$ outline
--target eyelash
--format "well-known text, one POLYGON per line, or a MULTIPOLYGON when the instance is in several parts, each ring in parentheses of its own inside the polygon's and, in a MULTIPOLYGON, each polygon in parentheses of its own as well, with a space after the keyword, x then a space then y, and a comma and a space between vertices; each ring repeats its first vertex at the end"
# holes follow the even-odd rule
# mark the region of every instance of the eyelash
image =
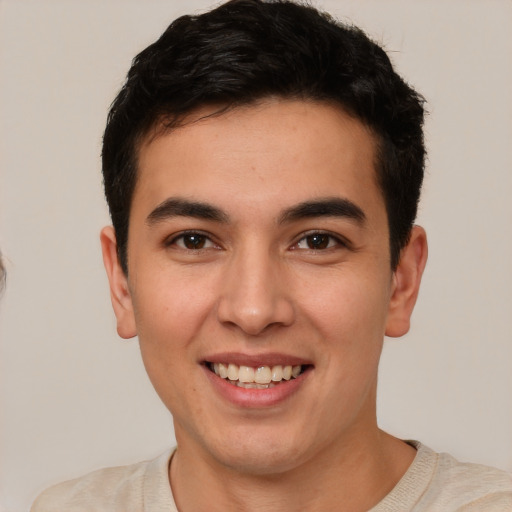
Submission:
POLYGON ((205 250, 213 248, 219 248, 218 244, 213 241, 210 234, 195 230, 191 230, 189 231, 185 231, 173 236, 165 241, 165 245, 169 247, 174 245, 179 247, 181 249, 189 251, 196 251, 205 250), (185 237, 197 237, 200 242, 205 242, 210 244, 210 247, 187 247, 185 244, 185 237), (178 244, 180 240, 183 242, 182 245, 178 244))
POLYGON ((349 247, 348 242, 343 239, 338 235, 333 234, 325 231, 312 231, 302 235, 300 239, 292 246, 292 249, 299 249, 313 251, 323 251, 336 248, 337 247, 349 247), (307 239, 315 236, 319 237, 323 237, 327 238, 327 246, 323 247, 308 247, 300 248, 299 245, 302 241, 307 243, 307 239))
MULTIPOLYGON (((337 247, 349 247, 349 243, 337 235, 324 231, 312 231, 301 235, 301 238, 291 246, 291 250, 306 250, 318 252, 336 248, 337 247), (308 242, 312 237, 320 237, 322 242, 328 241, 325 246, 317 247, 300 247, 299 244, 308 242)), ((166 247, 176 246, 181 249, 194 252, 214 248, 219 248, 218 244, 214 242, 210 234, 194 230, 189 230, 176 235, 165 241, 166 247), (190 237, 189 241, 194 245, 193 237, 197 237, 197 245, 194 247, 187 247, 185 241, 186 237, 190 237), (205 242, 208 246, 204 247, 205 242), (182 243, 178 243, 181 239, 182 243)))

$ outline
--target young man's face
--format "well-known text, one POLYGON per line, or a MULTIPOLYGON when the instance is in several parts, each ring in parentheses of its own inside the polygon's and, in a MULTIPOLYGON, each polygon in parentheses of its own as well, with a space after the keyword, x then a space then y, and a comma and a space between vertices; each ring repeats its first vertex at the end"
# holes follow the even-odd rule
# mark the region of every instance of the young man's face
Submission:
MULTIPOLYGON (((363 125, 336 108, 321 103, 271 100, 194 122, 147 142, 140 150, 139 176, 132 202, 128 247, 128 277, 124 276, 115 261, 112 231, 104 231, 103 238, 119 332, 124 337, 139 336, 143 359, 153 385, 173 415, 180 451, 244 472, 263 474, 282 471, 313 460, 318 455, 362 443, 376 432, 375 397, 378 363, 384 334, 401 335, 412 306, 402 305, 397 279, 390 269, 389 236, 384 200, 376 184, 374 138, 363 125), (227 366, 230 378, 250 381, 237 386, 214 372, 214 363, 227 366), (290 366, 299 376, 289 379, 290 366)), ((190 117, 190 122, 210 112, 203 110, 190 117)))

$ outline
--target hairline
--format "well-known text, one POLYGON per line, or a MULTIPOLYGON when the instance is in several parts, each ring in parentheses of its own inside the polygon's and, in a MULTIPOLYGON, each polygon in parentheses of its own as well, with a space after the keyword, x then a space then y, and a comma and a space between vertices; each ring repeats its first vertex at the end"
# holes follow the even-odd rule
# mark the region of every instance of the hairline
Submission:
POLYGON ((301 94, 282 95, 272 93, 247 100, 236 100, 231 102, 205 101, 180 114, 162 113, 154 115, 151 122, 151 113, 148 112, 146 126, 142 122, 142 128, 139 132, 134 134, 134 142, 132 152, 132 162, 134 173, 134 178, 130 198, 127 220, 125 245, 122 254, 118 249, 118 256, 124 271, 128 276, 128 250, 130 219, 134 197, 136 192, 140 169, 140 154, 142 149, 148 146, 155 140, 176 130, 207 119, 219 117, 225 114, 244 108, 255 108, 271 101, 301 101, 315 105, 326 105, 338 110, 361 124, 368 132, 373 141, 374 159, 373 165, 375 183, 380 193, 384 203, 388 230, 388 248, 392 270, 395 270, 398 261, 393 261, 394 255, 388 202, 382 181, 382 172, 383 158, 382 153, 384 142, 383 137, 372 126, 341 102, 333 98, 316 98, 309 95, 301 94), (209 107, 215 110, 195 119, 190 119, 194 114, 209 107))

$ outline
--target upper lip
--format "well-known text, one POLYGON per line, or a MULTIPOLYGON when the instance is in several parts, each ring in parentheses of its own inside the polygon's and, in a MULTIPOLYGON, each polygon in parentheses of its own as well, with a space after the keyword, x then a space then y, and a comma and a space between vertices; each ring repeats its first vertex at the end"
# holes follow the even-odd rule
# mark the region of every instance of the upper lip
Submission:
POLYGON ((236 352, 224 352, 222 353, 216 353, 205 357, 203 362, 214 363, 220 363, 227 364, 232 363, 241 366, 257 367, 264 366, 289 365, 293 366, 300 365, 308 365, 312 364, 310 360, 298 356, 280 353, 247 354, 236 352))

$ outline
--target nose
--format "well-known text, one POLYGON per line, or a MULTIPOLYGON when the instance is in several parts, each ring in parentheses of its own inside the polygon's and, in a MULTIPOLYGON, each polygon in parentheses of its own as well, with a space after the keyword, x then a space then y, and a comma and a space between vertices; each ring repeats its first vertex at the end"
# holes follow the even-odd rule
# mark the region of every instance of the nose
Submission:
POLYGON ((232 327, 236 326, 246 334, 253 336, 261 335, 273 327, 291 325, 295 317, 294 307, 289 293, 282 267, 277 258, 263 250, 248 250, 233 254, 226 266, 217 309, 217 315, 219 322, 232 327))

